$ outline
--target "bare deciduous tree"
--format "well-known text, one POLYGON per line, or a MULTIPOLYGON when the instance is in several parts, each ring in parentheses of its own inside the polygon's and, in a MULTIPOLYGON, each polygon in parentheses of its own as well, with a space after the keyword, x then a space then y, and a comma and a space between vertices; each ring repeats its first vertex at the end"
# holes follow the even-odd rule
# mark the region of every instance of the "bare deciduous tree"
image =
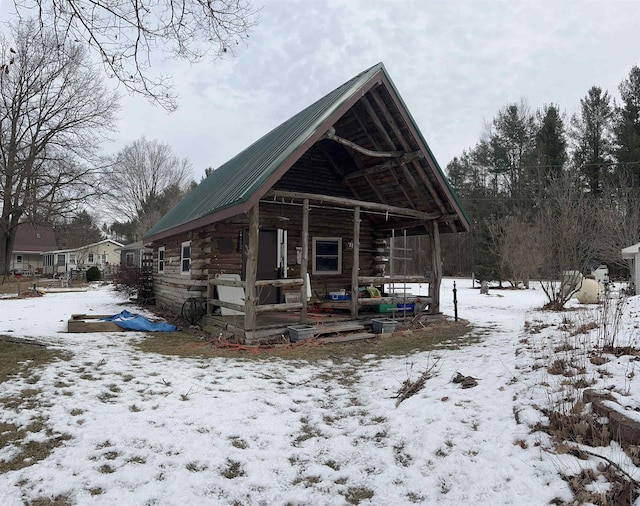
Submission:
POLYGON ((86 42, 91 49, 98 53, 108 74, 116 78, 130 91, 141 94, 169 110, 176 109, 176 98, 168 75, 152 73, 152 53, 157 52, 169 59, 176 59, 194 63, 208 55, 218 58, 232 54, 239 42, 246 39, 251 28, 258 23, 258 14, 252 7, 250 0, 64 0, 13 0, 18 16, 37 14, 40 26, 54 32, 60 45, 67 41, 86 42))
POLYGON ((566 271, 584 271, 588 262, 596 257, 599 230, 597 225, 598 219, 598 210, 595 206, 595 199, 589 194, 585 192, 578 173, 567 171, 557 178, 554 185, 550 186, 536 219, 536 225, 540 233, 540 250, 543 254, 539 271, 542 286, 551 308, 562 309, 573 293, 564 286, 567 278, 562 275, 566 271))
POLYGON ((516 288, 522 286, 528 289, 530 280, 539 270, 543 261, 543 254, 540 249, 539 238, 539 233, 536 226, 515 217, 509 217, 499 224, 495 233, 495 239, 497 254, 500 260, 500 267, 503 278, 516 288))
POLYGON ((0 191, 0 276, 8 273, 17 225, 21 220, 49 221, 54 217, 76 210, 91 195, 96 193, 101 169, 97 151, 105 134, 112 129, 118 107, 117 96, 106 88, 99 71, 92 67, 83 46, 69 42, 59 46, 55 36, 42 32, 35 22, 26 21, 13 27, 11 40, 0 36, 0 54, 12 54, 11 70, 0 76, 0 191))
POLYGON ((623 182, 605 186, 602 198, 598 203, 598 227, 600 234, 598 241, 598 259, 610 265, 616 265, 624 269, 627 269, 627 261, 622 259, 621 250, 640 241, 640 188, 634 186, 628 187, 623 182))
POLYGON ((175 205, 192 182, 192 168, 188 159, 179 159, 173 152, 170 146, 157 140, 149 140, 143 137, 124 147, 117 155, 108 181, 109 189, 109 203, 119 222, 137 222, 140 226, 136 232, 139 236, 151 227, 161 216, 175 205))

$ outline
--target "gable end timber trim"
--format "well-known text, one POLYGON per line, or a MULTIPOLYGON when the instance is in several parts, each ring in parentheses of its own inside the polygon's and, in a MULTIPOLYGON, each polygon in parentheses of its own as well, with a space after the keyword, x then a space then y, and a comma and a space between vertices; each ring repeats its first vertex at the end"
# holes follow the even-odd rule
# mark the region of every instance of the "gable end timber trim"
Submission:
POLYGON ((434 221, 441 217, 439 212, 427 213, 410 209, 376 203, 345 198, 298 192, 292 192, 276 190, 272 192, 274 198, 287 198, 291 199, 316 201, 323 202, 355 208, 359 207, 363 209, 367 209, 393 213, 397 215, 411 217, 427 221, 434 221))

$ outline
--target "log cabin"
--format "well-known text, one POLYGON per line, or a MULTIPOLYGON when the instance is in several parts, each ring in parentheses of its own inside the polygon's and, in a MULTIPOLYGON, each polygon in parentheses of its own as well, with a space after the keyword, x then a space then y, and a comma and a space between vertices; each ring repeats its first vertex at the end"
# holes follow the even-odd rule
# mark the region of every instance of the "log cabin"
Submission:
POLYGON ((429 297, 402 296, 403 308, 435 315, 440 312, 440 285, 442 277, 440 234, 469 232, 469 222, 446 178, 382 63, 365 70, 269 132, 212 173, 151 228, 143 239, 153 253, 153 286, 156 303, 179 313, 187 301, 206 302, 205 324, 252 344, 285 331, 293 325, 314 326, 316 310, 340 312, 345 320, 355 322, 377 308, 398 308, 398 294, 388 289, 396 283, 429 283, 429 297), (410 276, 393 271, 392 236, 429 235, 430 271, 410 276))

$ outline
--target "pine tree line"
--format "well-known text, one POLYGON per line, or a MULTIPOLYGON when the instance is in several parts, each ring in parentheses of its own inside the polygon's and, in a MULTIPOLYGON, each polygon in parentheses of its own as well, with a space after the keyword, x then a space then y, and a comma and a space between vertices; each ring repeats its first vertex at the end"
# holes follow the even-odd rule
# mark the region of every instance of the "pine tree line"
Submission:
POLYGON ((564 270, 583 270, 587 263, 594 260, 608 264, 612 272, 626 275, 626 264, 621 257, 621 249, 640 241, 640 67, 634 66, 619 86, 620 103, 612 99, 609 93, 597 86, 592 86, 581 100, 578 112, 568 118, 556 104, 547 104, 533 112, 525 99, 505 105, 485 127, 478 143, 453 159, 446 168, 449 180, 472 223, 472 233, 443 237, 443 261, 445 275, 475 275, 477 279, 510 283, 515 286, 527 285, 530 279, 557 279, 564 270))

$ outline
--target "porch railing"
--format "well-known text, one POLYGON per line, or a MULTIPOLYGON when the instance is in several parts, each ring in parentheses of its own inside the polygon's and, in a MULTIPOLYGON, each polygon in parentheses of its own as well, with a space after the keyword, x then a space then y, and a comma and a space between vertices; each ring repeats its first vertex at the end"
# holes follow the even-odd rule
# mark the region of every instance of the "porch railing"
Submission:
MULTIPOLYGON (((214 286, 238 287, 246 289, 246 281, 240 281, 218 278, 210 278, 208 286, 207 303, 207 315, 212 315, 212 306, 217 306, 245 313, 246 307, 246 301, 243 305, 214 298, 214 286)), ((257 289, 268 286, 280 288, 286 287, 287 288, 301 287, 303 283, 303 278, 286 278, 288 279, 258 280, 254 283, 257 289)), ((255 309, 256 313, 301 309, 303 306, 303 302, 295 302, 291 303, 283 303, 256 305, 255 309)))
MULTIPOLYGON (((208 283, 207 302, 207 315, 212 316, 212 307, 215 306, 246 313, 246 303, 240 304, 219 299, 214 297, 214 287, 219 286, 233 287, 246 289, 246 281, 221 278, 210 278, 208 283)), ((424 276, 380 277, 358 277, 358 285, 396 285, 401 286, 408 283, 432 283, 432 277, 428 274, 424 276)), ((304 282, 302 278, 286 278, 288 279, 258 280, 254 284, 258 290, 263 287, 290 288, 301 288, 304 282)), ((305 301, 268 304, 257 304, 255 308, 256 313, 296 310, 304 307, 305 301)), ((357 306, 368 306, 389 303, 400 300, 404 296, 397 296, 357 299, 357 306)), ((422 301, 429 299, 421 296, 422 301)))

